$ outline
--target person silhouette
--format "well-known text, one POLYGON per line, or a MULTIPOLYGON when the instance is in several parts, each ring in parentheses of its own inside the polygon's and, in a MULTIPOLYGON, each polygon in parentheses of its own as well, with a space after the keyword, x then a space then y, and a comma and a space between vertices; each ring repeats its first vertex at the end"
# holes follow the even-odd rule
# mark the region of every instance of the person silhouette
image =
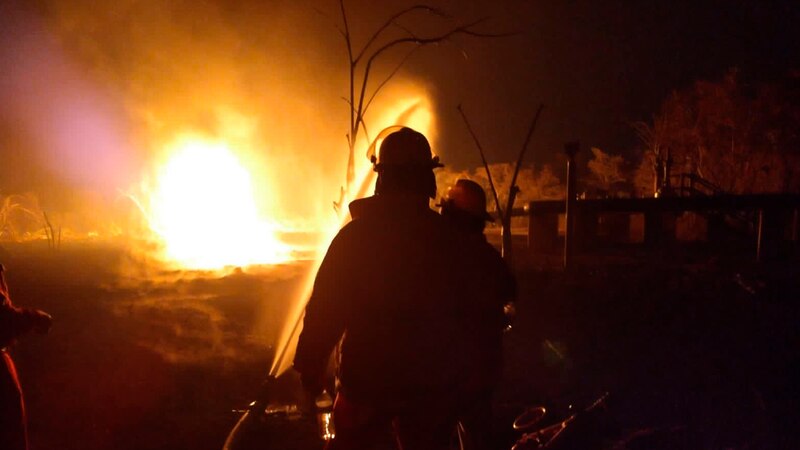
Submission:
POLYGON ((31 331, 43 334, 48 332, 52 323, 52 317, 45 312, 37 309, 24 308, 13 305, 11 301, 8 287, 5 277, 5 267, 0 263, 0 344, 3 362, 0 372, 0 449, 9 450, 24 450, 28 449, 27 424, 24 400, 17 372, 13 361, 9 353, 9 347, 13 345, 18 338, 31 331))
POLYGON ((424 135, 409 128, 403 128, 385 137, 372 164, 378 175, 374 196, 354 201, 349 205, 352 219, 334 238, 317 273, 311 297, 307 306, 294 364, 309 395, 314 397, 323 390, 325 368, 331 352, 339 341, 338 390, 333 409, 335 437, 328 445, 328 449, 359 449, 393 441, 404 450, 448 449, 456 425, 458 385, 465 371, 465 354, 463 330, 460 320, 467 274, 461 267, 467 243, 459 233, 455 233, 429 205, 436 194, 436 182, 433 169, 441 166, 424 135))

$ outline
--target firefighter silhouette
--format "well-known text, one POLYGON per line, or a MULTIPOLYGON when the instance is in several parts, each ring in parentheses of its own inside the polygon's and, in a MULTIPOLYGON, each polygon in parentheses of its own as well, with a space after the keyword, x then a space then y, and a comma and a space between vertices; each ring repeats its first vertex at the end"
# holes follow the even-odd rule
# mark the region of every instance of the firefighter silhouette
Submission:
POLYGON ((4 273, 4 267, 0 263, 0 346, 2 350, 3 363, 0 369, 0 449, 7 450, 24 450, 28 449, 27 434, 27 423, 23 396, 15 366, 8 350, 19 337, 31 331, 43 334, 49 331, 52 321, 51 316, 41 310, 17 307, 12 304, 4 273))

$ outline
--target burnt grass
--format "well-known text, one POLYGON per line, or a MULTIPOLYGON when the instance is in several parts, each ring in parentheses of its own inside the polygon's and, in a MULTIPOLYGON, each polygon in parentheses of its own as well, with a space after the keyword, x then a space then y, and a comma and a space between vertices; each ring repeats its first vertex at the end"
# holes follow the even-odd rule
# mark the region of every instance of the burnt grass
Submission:
MULTIPOLYGON (((566 414, 568 405, 585 405, 604 392, 610 392, 608 414, 614 426, 608 440, 629 448, 795 448, 800 357, 798 318, 800 307, 800 268, 795 260, 756 265, 748 251, 672 246, 656 250, 622 249, 578 257, 572 270, 564 272, 552 261, 535 260, 520 246, 516 263, 520 287, 517 319, 504 340, 506 365, 495 403, 500 443, 513 439, 509 421, 528 405, 545 404, 556 416, 566 414), (652 435, 650 441, 630 437, 652 435)), ((0 251, 15 304, 46 309, 56 318, 48 336, 25 336, 13 350, 28 405, 32 449, 219 449, 239 415, 231 410, 245 407, 257 390, 271 363, 275 334, 303 276, 304 265, 288 265, 252 273, 235 271, 222 277, 141 270, 119 245, 76 242, 54 252, 39 244, 5 245, 0 251)))

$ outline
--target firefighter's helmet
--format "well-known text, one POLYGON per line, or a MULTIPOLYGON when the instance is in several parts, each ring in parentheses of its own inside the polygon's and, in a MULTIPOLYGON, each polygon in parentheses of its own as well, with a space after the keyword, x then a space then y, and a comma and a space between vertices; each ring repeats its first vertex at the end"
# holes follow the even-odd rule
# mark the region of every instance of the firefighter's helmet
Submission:
POLYGON ((493 222, 494 218, 486 211, 486 195, 484 189, 477 183, 471 180, 465 179, 458 179, 454 185, 449 189, 443 202, 442 206, 446 208, 452 208, 468 214, 468 215, 488 221, 493 222))
POLYGON ((384 138, 376 157, 374 153, 369 155, 375 171, 380 172, 387 168, 402 168, 417 167, 423 169, 432 169, 443 166, 439 161, 438 157, 432 155, 430 144, 424 135, 410 128, 404 127, 390 127, 394 130, 384 138))

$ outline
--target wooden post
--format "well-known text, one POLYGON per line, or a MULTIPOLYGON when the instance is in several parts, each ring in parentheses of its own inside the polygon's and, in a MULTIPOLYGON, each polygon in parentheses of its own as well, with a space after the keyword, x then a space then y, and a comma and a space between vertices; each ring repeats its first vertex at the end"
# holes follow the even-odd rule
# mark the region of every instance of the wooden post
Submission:
POLYGON ((565 144, 564 151, 567 157, 567 181, 566 192, 564 249, 563 264, 564 270, 570 267, 573 253, 574 239, 574 212, 576 196, 576 178, 575 157, 580 147, 580 143, 576 141, 565 144))
POLYGON ((659 197, 661 191, 663 180, 663 161, 661 157, 657 155, 655 162, 655 176, 653 190, 653 197, 659 197))
POLYGON ((759 208, 758 213, 757 235, 756 256, 756 262, 759 263, 763 262, 763 250, 764 216, 764 210, 759 208))
POLYGON ((791 220, 790 224, 789 237, 791 241, 791 254, 793 258, 797 258, 797 254, 798 246, 797 248, 798 236, 798 227, 800 220, 800 211, 798 208, 794 208, 791 212, 791 220))
POLYGON ((758 223, 757 252, 756 256, 757 262, 766 262, 778 260, 786 255, 786 249, 782 247, 782 242, 787 238, 786 234, 786 230, 790 217, 788 211, 779 209, 774 208, 763 208, 759 210, 758 223))
POLYGON ((668 148, 666 159, 664 166, 663 189, 662 194, 667 195, 672 195, 671 174, 671 169, 673 162, 671 155, 668 148))

